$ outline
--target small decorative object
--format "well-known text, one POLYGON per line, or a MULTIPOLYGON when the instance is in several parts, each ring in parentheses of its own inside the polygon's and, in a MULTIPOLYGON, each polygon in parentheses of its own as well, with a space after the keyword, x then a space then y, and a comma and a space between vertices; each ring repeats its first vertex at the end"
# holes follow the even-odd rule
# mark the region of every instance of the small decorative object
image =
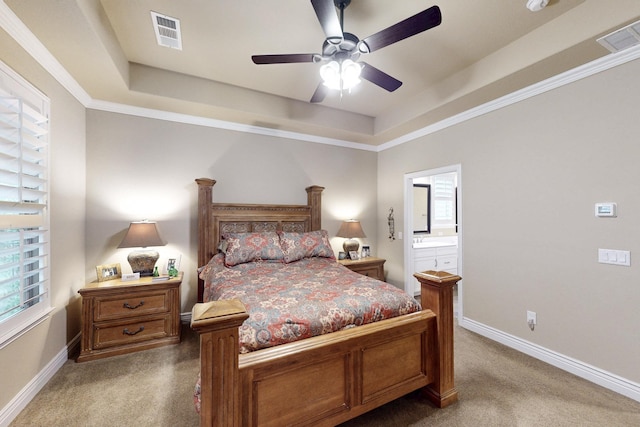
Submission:
POLYGON ((176 259, 174 258, 169 258, 167 264, 167 272, 170 278, 171 277, 177 277, 178 273, 178 270, 176 266, 176 259))
POLYGON ((356 255, 359 248, 359 242, 353 238, 366 238, 366 237, 359 221, 352 219, 350 220, 343 221, 337 234, 338 237, 345 237, 346 239, 343 244, 343 248, 345 252, 351 256, 351 253, 356 252, 356 255))
POLYGON ((340 251, 338 257, 339 260, 342 260, 347 259, 347 255, 346 252, 342 251, 340 251))
MULTIPOLYGON (((166 244, 160 238, 155 222, 145 221, 132 222, 124 238, 118 247, 121 248, 131 248, 138 247, 145 248, 155 246, 162 246, 166 244)), ((132 251, 128 256, 127 259, 134 273, 138 272, 142 276, 153 276, 154 267, 159 257, 159 253, 156 250, 146 249, 132 251)))
POLYGON ((138 273, 123 273, 122 276, 121 280, 124 282, 127 281, 139 280, 140 278, 140 274, 138 273))
POLYGON ((357 250, 355 251, 351 251, 349 252, 349 256, 351 260, 358 260, 359 258, 357 250))
POLYGON ((362 247, 361 254, 361 258, 365 258, 370 256, 371 254, 369 245, 363 245, 362 247))
POLYGON ((389 237, 390 240, 395 240, 395 235, 394 218, 394 214, 393 207, 391 207, 389 211, 388 217, 389 237))
POLYGON ((177 277, 178 273, 178 271, 176 267, 176 259, 169 259, 168 262, 168 267, 167 271, 170 278, 177 277))
POLYGON ((97 277, 97 281, 100 282, 111 280, 120 279, 122 275, 121 265, 118 263, 113 264, 103 265, 96 266, 97 277))
POLYGON ((155 277, 159 277, 159 273, 158 268, 156 265, 153 270, 152 276, 155 277))

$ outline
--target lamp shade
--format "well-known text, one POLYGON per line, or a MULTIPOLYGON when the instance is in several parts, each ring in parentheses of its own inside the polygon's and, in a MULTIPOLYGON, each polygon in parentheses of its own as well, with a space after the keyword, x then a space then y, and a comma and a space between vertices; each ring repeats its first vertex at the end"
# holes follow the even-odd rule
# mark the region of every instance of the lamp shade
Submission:
POLYGON ((160 238, 155 222, 147 221, 131 222, 128 230, 118 248, 146 247, 155 246, 162 246, 166 244, 160 238))
POLYGON ((359 243, 352 238, 364 238, 366 237, 359 221, 357 220, 346 220, 348 221, 343 221, 337 234, 338 237, 345 237, 346 239, 343 244, 343 248, 347 257, 347 258, 351 258, 350 253, 355 251, 356 253, 359 248, 359 243))
POLYGON ((351 219, 353 220, 347 220, 342 223, 337 233, 337 237, 344 237, 349 239, 354 238, 367 238, 363 230, 359 221, 351 219))
MULTIPOLYGON (((155 222, 145 221, 131 223, 122 241, 118 247, 121 248, 144 248, 152 246, 163 246, 165 244, 160 237, 155 222)), ((140 273, 141 276, 150 276, 154 274, 154 268, 160 254, 154 250, 146 249, 133 251, 128 255, 127 259, 134 273, 140 273)))

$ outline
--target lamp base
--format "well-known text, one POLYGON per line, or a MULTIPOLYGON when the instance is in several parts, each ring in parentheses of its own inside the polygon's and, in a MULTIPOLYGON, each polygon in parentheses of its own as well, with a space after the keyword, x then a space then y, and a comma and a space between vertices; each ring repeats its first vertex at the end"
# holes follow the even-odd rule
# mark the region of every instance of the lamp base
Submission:
POLYGON ((346 254, 347 259, 351 259, 350 254, 351 251, 355 251, 357 252, 360 246, 358 241, 356 240, 350 239, 346 239, 343 244, 343 248, 346 254))
POLYGON ((141 277, 149 276, 153 275, 154 266, 159 258, 159 253, 154 250, 137 250, 132 252, 128 255, 127 259, 132 269, 133 273, 140 273, 141 277))

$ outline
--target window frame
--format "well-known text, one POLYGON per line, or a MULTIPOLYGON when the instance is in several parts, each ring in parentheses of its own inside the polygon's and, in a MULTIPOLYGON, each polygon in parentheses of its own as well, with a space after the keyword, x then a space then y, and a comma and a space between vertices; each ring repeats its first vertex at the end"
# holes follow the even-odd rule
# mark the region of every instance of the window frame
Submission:
MULTIPOLYGON (((22 155, 23 150, 31 149, 32 142, 25 142, 28 124, 21 119, 33 114, 41 116, 38 126, 44 132, 35 138, 38 143, 42 145, 42 151, 37 152, 43 156, 39 162, 25 161, 29 165, 36 165, 43 169, 37 179, 42 181, 42 188, 38 188, 39 198, 33 209, 40 213, 38 218, 27 215, 0 215, 0 232, 4 242, 18 242, 17 251, 5 248, 5 254, 18 256, 20 287, 21 296, 29 285, 28 278, 34 274, 28 267, 35 263, 38 277, 36 292, 37 300, 33 305, 26 304, 19 312, 0 321, 0 350, 45 320, 52 311, 50 289, 50 270, 49 263, 50 255, 49 230, 50 218, 48 205, 50 193, 50 138, 49 134, 50 124, 50 99, 0 60, 0 96, 4 98, 14 98, 18 101, 20 122, 17 133, 19 141, 16 145, 20 150, 20 167, 15 177, 21 184, 18 191, 21 195, 15 206, 21 206, 20 212, 24 212, 25 197, 22 192, 32 192, 29 188, 29 184, 23 184, 23 175, 26 181, 34 179, 22 167, 24 159, 22 155), (35 248, 38 252, 36 256, 31 256, 30 252, 35 249, 30 239, 34 234, 38 236, 35 248), (6 224, 17 221, 15 227, 6 224), (15 239, 12 233, 17 233, 15 239)), ((6 206, 10 199, 3 199, 6 206)), ((26 200, 27 205, 32 201, 26 200)))

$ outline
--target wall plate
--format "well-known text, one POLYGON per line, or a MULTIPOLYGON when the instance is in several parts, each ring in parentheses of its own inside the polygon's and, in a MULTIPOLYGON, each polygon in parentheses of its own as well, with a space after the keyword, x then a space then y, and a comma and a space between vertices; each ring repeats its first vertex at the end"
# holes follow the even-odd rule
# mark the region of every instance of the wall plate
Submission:
POLYGON ((596 217, 617 217, 617 207, 616 203, 595 203, 595 213, 596 217))

